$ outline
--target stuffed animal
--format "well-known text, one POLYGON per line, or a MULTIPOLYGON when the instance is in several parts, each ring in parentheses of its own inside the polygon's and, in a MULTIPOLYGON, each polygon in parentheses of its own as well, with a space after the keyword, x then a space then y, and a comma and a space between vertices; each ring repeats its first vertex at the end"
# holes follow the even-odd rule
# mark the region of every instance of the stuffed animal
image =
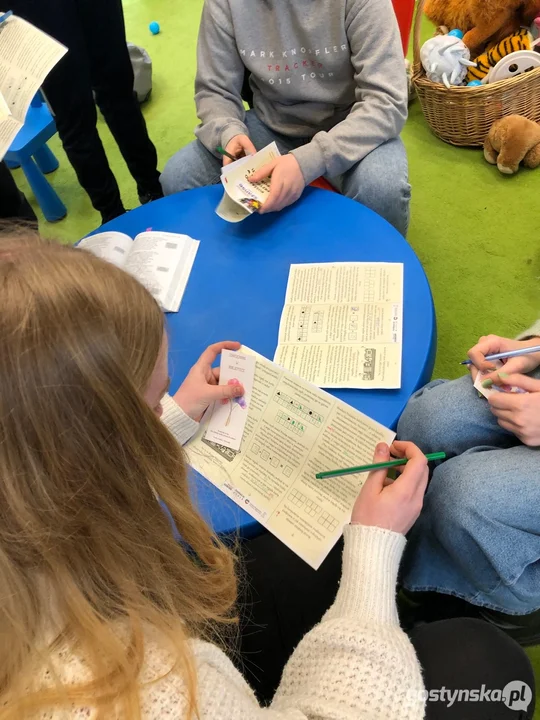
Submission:
POLYGON ((513 174, 517 172, 522 161, 526 167, 535 168, 540 165, 540 125, 524 117, 517 115, 511 115, 496 121, 492 126, 484 143, 484 158, 491 164, 496 164, 500 172, 504 174, 513 174))
POLYGON ((486 52, 475 58, 476 67, 470 66, 467 75, 467 81, 478 80, 483 80, 494 66, 495 67, 500 60, 511 53, 520 50, 530 50, 533 45, 533 37, 527 28, 523 28, 516 33, 505 38, 500 42, 489 48, 486 52))
POLYGON ((452 85, 462 85, 467 74, 467 69, 474 64, 470 60, 470 54, 469 50, 462 40, 463 34, 460 30, 454 30, 446 35, 437 35, 427 40, 422 46, 420 56, 427 78, 433 82, 442 83, 448 88, 452 85))
POLYGON ((471 51, 472 57, 483 52, 487 44, 498 42, 507 36, 516 33, 521 26, 529 27, 540 13, 540 0, 425 0, 425 14, 437 26, 457 27, 465 31, 464 41, 471 51))

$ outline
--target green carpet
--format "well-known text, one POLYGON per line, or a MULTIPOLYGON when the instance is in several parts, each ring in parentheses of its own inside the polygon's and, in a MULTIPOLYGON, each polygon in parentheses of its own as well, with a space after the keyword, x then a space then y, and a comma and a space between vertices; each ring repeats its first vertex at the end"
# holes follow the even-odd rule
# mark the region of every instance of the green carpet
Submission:
MULTIPOLYGON (((522 169, 513 177, 504 176, 485 162, 481 150, 456 149, 431 135, 417 101, 411 106, 410 117, 403 134, 408 151, 413 192, 411 225, 408 239, 424 266, 431 285, 437 311, 439 334, 435 376, 454 378, 462 372, 458 362, 479 336, 490 332, 512 336, 539 316, 540 254, 534 223, 540 219, 540 171, 522 169)), ((152 98, 144 110, 151 136, 158 150, 161 167, 174 151, 192 139, 196 118, 193 100, 193 81, 195 66, 195 45, 202 0, 184 0, 174 9, 169 0, 124 0, 129 41, 145 46, 154 62, 154 88, 152 98), (153 19, 161 24, 162 31, 157 37, 150 34, 147 24, 153 19)), ((40 222, 42 233, 70 242, 75 241, 99 224, 99 217, 78 185, 57 138, 49 144, 60 159, 60 169, 49 178, 68 207, 68 217, 56 225, 40 222)), ((134 183, 104 123, 100 118, 99 129, 127 207, 135 207, 137 203, 134 183)), ((16 180, 34 204, 33 198, 21 172, 16 171, 16 180)), ((540 647, 529 652, 540 674, 540 647)))

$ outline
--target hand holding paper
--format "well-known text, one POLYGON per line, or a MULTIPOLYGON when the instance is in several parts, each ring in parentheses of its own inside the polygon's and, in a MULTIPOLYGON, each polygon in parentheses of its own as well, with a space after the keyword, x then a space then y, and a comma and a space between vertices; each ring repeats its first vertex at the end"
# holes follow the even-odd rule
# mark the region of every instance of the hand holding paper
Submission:
POLYGON ((218 386, 220 375, 220 369, 211 367, 219 354, 229 351, 234 351, 240 349, 240 343, 232 341, 222 341, 209 346, 199 358, 174 396, 176 402, 189 417, 196 421, 200 421, 207 408, 215 402, 241 397, 244 391, 242 384, 232 385, 223 384, 218 386))
POLYGON ((297 201, 305 188, 305 183, 302 171, 294 155, 289 154, 278 157, 265 165, 248 178, 250 182, 257 183, 271 176, 270 193, 259 211, 261 214, 279 211, 297 201))
MULTIPOLYGON (((244 346, 237 355, 251 356, 255 361, 255 375, 252 389, 248 388, 244 372, 242 379, 246 388, 246 408, 218 406, 222 423, 219 436, 205 431, 212 426, 207 413, 197 434, 185 447, 191 465, 285 543, 314 568, 318 567, 340 536, 344 524, 350 521, 352 509, 366 474, 327 480, 315 479, 318 472, 370 461, 375 447, 380 442, 391 443, 394 437, 392 432, 344 403, 289 373, 244 346), (238 452, 224 444, 225 434, 239 433, 239 422, 244 423, 238 452)), ((229 377, 239 377, 234 366, 229 377)), ((222 383, 225 377, 225 369, 222 362, 222 383)))
POLYGON ((253 389, 256 362, 255 357, 241 353, 224 350, 221 357, 221 363, 219 375, 220 383, 220 388, 227 389, 229 396, 223 396, 225 402, 215 403, 212 414, 206 433, 206 439, 237 451, 240 450, 247 418, 247 413, 253 389), (243 394, 239 396, 238 388, 242 388, 243 394))
MULTIPOLYGON (((266 166, 281 154, 274 142, 252 155, 247 155, 232 162, 224 163, 221 175, 221 179, 225 192, 221 201, 216 209, 218 216, 229 222, 238 222, 243 220, 254 212, 258 212, 270 194, 270 182, 267 178, 267 174, 257 183, 250 182, 249 178, 261 168, 266 166)), ((231 147, 229 142, 227 148, 231 147)))
POLYGON ((478 371, 474 382, 474 386, 479 393, 488 399, 493 392, 520 393, 526 392, 527 391, 515 386, 510 386, 503 384, 499 377, 497 380, 498 384, 493 384, 492 376, 505 366, 503 364, 500 360, 494 360, 489 363, 490 367, 495 367, 495 373, 492 372, 478 371))

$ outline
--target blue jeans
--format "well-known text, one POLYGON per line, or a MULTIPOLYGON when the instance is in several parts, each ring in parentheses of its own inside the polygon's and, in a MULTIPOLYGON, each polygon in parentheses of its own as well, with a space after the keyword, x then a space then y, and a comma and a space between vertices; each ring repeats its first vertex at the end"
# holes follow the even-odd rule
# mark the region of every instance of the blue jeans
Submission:
POLYGON ((432 382, 412 396, 398 424, 398 438, 415 442, 424 452, 445 451, 449 458, 434 468, 421 516, 410 533, 402 567, 403 585, 410 590, 424 591, 429 590, 458 596, 474 604, 516 615, 527 614, 540 608, 540 448, 526 447, 513 435, 499 427, 485 399, 478 396, 468 375, 457 380, 432 382))
MULTIPOLYGON (((359 202, 373 210, 389 222, 405 237, 408 227, 411 189, 408 180, 408 166, 405 148, 400 138, 395 138, 378 147, 344 174, 328 180, 346 196, 359 202)), ((188 189, 219 183, 222 162, 206 149, 199 141, 195 140, 177 152, 167 163, 161 176, 161 182, 164 194, 168 195, 188 189)), ((277 144, 282 155, 308 142, 310 138, 289 138, 274 132, 260 121, 254 111, 250 110, 246 114, 245 120, 250 138, 257 149, 261 149, 273 141, 277 144)))

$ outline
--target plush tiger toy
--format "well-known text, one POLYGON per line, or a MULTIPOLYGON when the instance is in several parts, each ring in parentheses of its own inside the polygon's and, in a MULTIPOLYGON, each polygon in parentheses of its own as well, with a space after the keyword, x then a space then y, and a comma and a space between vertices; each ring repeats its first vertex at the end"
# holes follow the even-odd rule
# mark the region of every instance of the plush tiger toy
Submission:
POLYGON ((470 67, 465 81, 469 82, 473 80, 483 80, 492 68, 504 57, 515 51, 522 50, 529 50, 532 48, 533 38, 530 32, 527 28, 522 28, 520 31, 503 39, 498 43, 494 45, 481 55, 475 58, 476 67, 470 67))

